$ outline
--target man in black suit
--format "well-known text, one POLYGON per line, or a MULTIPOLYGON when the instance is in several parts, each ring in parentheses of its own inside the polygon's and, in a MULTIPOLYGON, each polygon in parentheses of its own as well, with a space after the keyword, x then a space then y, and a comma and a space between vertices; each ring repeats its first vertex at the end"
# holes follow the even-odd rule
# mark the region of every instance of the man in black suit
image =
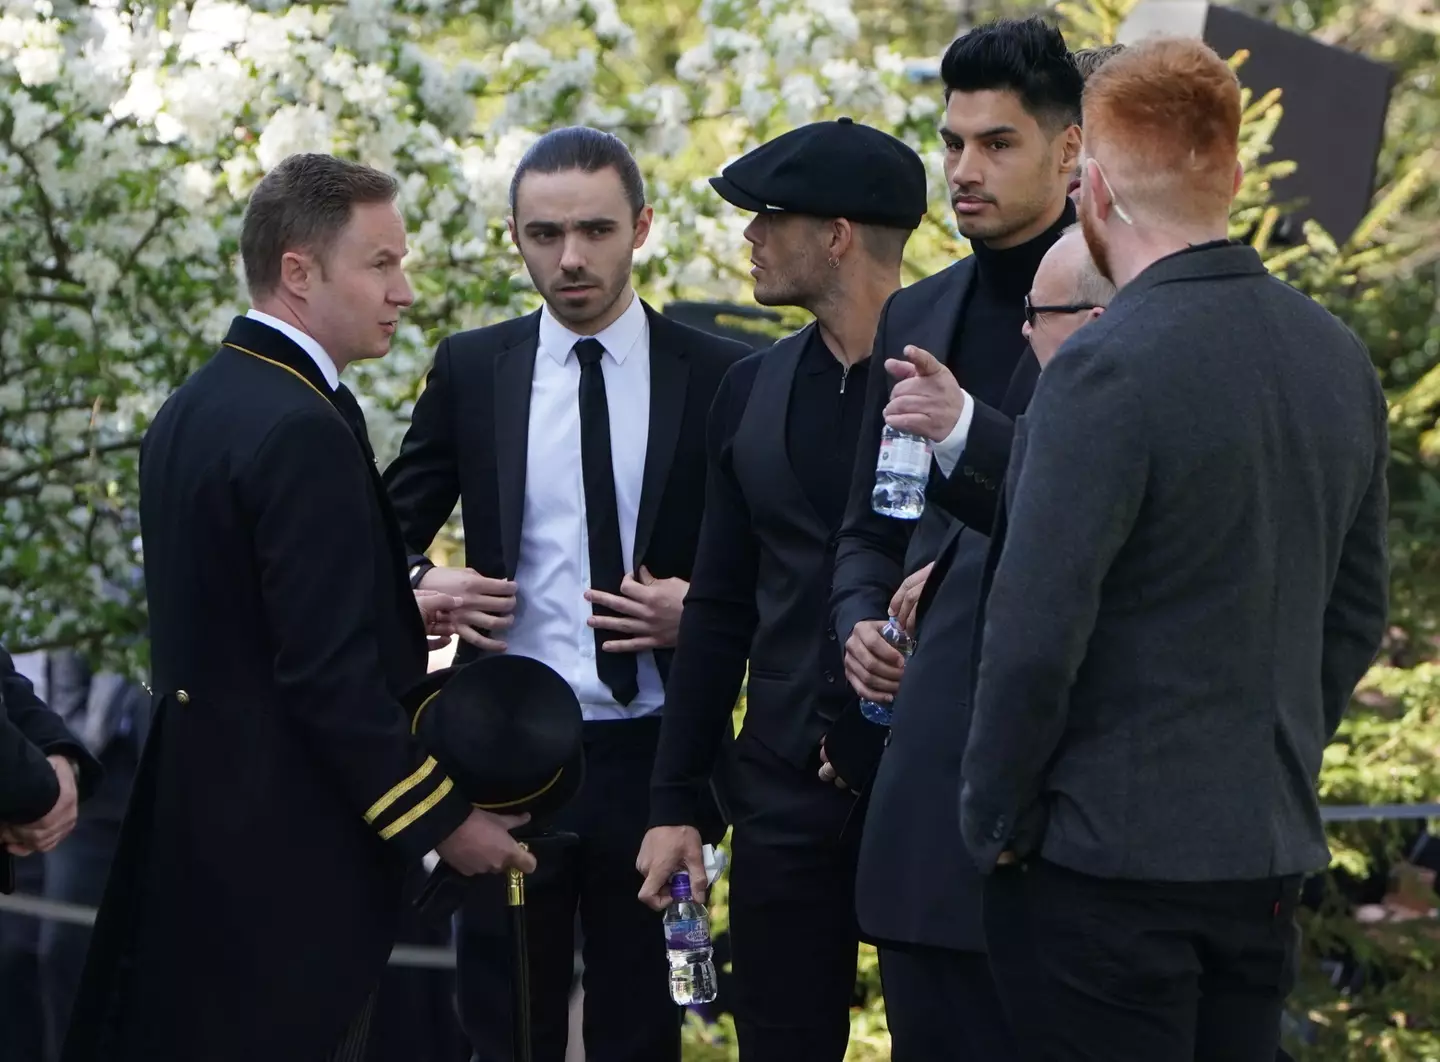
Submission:
POLYGON ((411 292, 401 267, 406 239, 392 177, 323 155, 288 158, 259 183, 247 207, 240 242, 253 309, 233 322, 220 350, 165 403, 146 435, 141 452, 141 510, 155 711, 66 1043, 65 1061, 175 1059, 289 1062, 362 1059, 374 994, 394 941, 405 870, 431 849, 466 875, 535 865, 507 831, 524 820, 475 811, 413 739, 399 696, 427 671, 425 629, 405 574, 403 545, 374 465, 359 406, 338 375, 350 361, 384 355, 411 292))
MULTIPOLYGON (((641 882, 633 864, 649 817, 647 786, 659 733, 663 693, 698 538, 704 499, 706 416, 724 373, 746 348, 658 316, 637 297, 631 282, 632 256, 649 234, 652 216, 635 159, 616 137, 578 126, 547 133, 524 156, 512 181, 510 231, 545 305, 530 315, 447 338, 441 343, 398 456, 384 477, 411 552, 424 554, 460 499, 467 568, 445 570, 413 556, 414 583, 461 599, 459 661, 502 650, 540 659, 571 681, 584 711, 587 775, 582 792, 553 823, 580 840, 527 886, 534 1053, 538 1062, 564 1059, 577 907, 584 938, 584 1050, 596 1062, 671 1062, 679 1058, 680 1009, 670 1001, 660 920, 635 899, 641 882)), ((507 1062, 511 1057, 509 945, 503 889, 478 887, 460 914, 457 942, 460 1017, 480 1062, 507 1062)))
POLYGON ((974 255, 893 295, 881 317, 875 345, 877 361, 902 358, 907 349, 933 353, 946 367, 947 390, 935 404, 898 395, 887 408, 887 376, 905 361, 886 362, 887 373, 872 372, 848 511, 837 551, 833 604, 836 631, 846 644, 846 674, 861 695, 894 703, 890 738, 870 793, 856 887, 861 929, 881 943, 881 970, 896 1062, 942 1058, 1008 1059, 1015 1049, 988 969, 981 923, 981 880, 960 845, 955 793, 968 721, 968 660, 979 573, 995 495, 1009 450, 1013 416, 1023 410, 1039 368, 1023 337, 1025 301, 1040 261, 1075 215, 1066 188, 1079 156, 1081 79, 1060 33, 1036 18, 981 25, 953 43, 941 63, 948 104, 940 131, 946 147, 945 172, 960 231, 970 239, 974 255), (887 411, 938 439, 920 535, 910 523, 878 515, 870 508, 882 424, 887 411), (919 644, 908 662, 878 635, 888 610, 910 617, 919 644))
POLYGON ((79 802, 89 796, 102 776, 100 765, 58 716, 37 696, 33 684, 17 670, 13 657, 0 646, 0 792, 0 891, 12 892, 13 858, 51 852, 76 826, 79 802))
POLYGON ((966 845, 988 878, 984 907, 993 963, 1007 1003, 1025 1014, 1025 1054, 1036 1059, 1172 1062, 1268 1062, 1276 1056, 1282 1002, 1294 983, 1300 877, 1330 862, 1315 789, 1323 751, 1382 639, 1387 609, 1386 507, 1387 406, 1366 349, 1322 307, 1270 276, 1253 248, 1226 240, 1229 208, 1239 182, 1240 89, 1232 70, 1201 41, 1161 40, 1134 45, 1096 73, 1085 91, 1086 157, 1081 219, 1096 265, 1121 288, 1102 319, 1071 337, 1046 370, 1017 434, 998 520, 973 726, 965 753, 961 819, 966 845))
POLYGON ((735 1014, 740 1056, 747 1062, 800 1059, 839 1062, 846 1055, 859 935, 854 913, 854 866, 859 829, 846 830, 856 798, 817 779, 825 737, 843 716, 878 748, 884 729, 858 717, 857 701, 844 682, 839 645, 829 621, 828 599, 836 534, 848 495, 876 321, 884 302, 899 287, 904 245, 926 211, 925 170, 916 152, 887 134, 844 118, 792 130, 733 163, 712 184, 724 199, 758 214, 748 227, 757 303, 804 306, 817 317, 813 324, 740 362, 726 376, 710 418, 708 483, 699 551, 683 617, 651 792, 651 823, 636 866, 647 875, 641 898, 660 910, 669 899, 669 875, 684 868, 701 898, 705 881, 696 795, 716 767, 749 659, 746 716, 728 765, 733 863, 729 902, 735 1014), (805 954, 811 973, 796 978, 793 954, 805 954))

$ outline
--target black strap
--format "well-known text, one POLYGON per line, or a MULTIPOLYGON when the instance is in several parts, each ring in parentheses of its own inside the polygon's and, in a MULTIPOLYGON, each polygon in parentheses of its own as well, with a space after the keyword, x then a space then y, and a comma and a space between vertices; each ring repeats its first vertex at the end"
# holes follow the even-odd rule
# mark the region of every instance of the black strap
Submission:
MULTIPOLYGON (((619 595, 625 571, 613 471, 608 401, 601 362, 605 347, 593 337, 576 342, 574 351, 581 366, 579 393, 583 484, 584 488, 592 589, 619 595)), ((627 637, 619 632, 595 631, 597 673, 620 705, 628 705, 638 694, 638 669, 635 653, 606 653, 602 647, 608 639, 627 637)), ((596 603, 592 608, 593 615, 615 615, 613 611, 596 603)))

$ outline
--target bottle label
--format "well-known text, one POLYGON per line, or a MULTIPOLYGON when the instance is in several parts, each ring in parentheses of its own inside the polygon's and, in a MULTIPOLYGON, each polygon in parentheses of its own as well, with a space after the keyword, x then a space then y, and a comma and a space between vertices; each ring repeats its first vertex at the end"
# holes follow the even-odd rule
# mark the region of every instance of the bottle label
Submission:
POLYGON ((928 475, 931 452, 926 439, 911 435, 901 435, 882 439, 877 462, 877 470, 895 475, 910 478, 923 478, 928 475))
POLYGON ((666 936, 667 948, 673 950, 692 950, 710 946, 710 938, 707 921, 702 919, 683 919, 666 924, 666 936))

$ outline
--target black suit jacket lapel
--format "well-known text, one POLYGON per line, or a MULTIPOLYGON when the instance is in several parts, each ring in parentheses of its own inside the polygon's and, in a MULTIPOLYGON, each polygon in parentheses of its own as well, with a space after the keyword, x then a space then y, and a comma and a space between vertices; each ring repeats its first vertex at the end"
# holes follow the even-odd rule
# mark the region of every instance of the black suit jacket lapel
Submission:
POLYGON ((507 578, 514 578, 518 565, 526 482, 529 413, 535 361, 538 347, 539 314, 535 313, 524 339, 515 345, 500 352, 495 358, 493 391, 498 515, 503 559, 507 578))
POLYGON ((648 433, 641 494, 637 517, 632 567, 638 568, 646 554, 670 471, 685 411, 685 401, 690 371, 688 354, 667 320, 646 306, 650 335, 650 383, 648 433))
MULTIPOLYGON (((941 295, 916 322, 913 327, 905 327, 904 334, 905 343, 918 346, 947 364, 968 303, 973 291, 976 274, 974 257, 967 257, 950 268, 953 276, 941 295)), ((901 349, 883 351, 886 358, 902 356, 901 349)))

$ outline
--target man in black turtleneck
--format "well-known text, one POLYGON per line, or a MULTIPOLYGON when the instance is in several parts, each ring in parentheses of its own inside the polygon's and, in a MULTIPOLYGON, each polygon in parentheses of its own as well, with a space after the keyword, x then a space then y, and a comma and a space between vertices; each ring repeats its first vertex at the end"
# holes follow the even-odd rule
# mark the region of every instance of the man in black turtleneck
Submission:
POLYGON ((960 233, 971 241, 973 256, 894 295, 883 312, 874 350, 887 372, 872 372, 846 518, 839 536, 832 602, 836 632, 846 647, 846 676, 860 695, 893 704, 893 728, 869 797, 855 889, 861 930, 881 943, 881 967, 894 1062, 946 1059, 1007 1062, 1017 1056, 1009 1022, 1024 1022, 1024 1014, 1005 1015, 990 973, 981 921, 981 877, 962 845, 958 816, 960 768, 969 728, 971 657, 979 583, 997 493, 1008 460, 1014 418, 1026 405, 1040 368, 1021 334, 1028 293, 1040 260, 1076 216, 1066 190, 1079 158, 1081 78, 1059 32, 1038 19, 998 21, 975 29, 953 43, 943 58, 945 171, 960 233), (887 416, 892 424, 936 440, 925 513, 918 524, 877 515, 870 509, 881 430, 887 416), (878 635, 887 613, 904 618, 919 644, 908 662, 878 635), (913 376, 925 369, 922 379, 889 387, 892 378, 913 376))

